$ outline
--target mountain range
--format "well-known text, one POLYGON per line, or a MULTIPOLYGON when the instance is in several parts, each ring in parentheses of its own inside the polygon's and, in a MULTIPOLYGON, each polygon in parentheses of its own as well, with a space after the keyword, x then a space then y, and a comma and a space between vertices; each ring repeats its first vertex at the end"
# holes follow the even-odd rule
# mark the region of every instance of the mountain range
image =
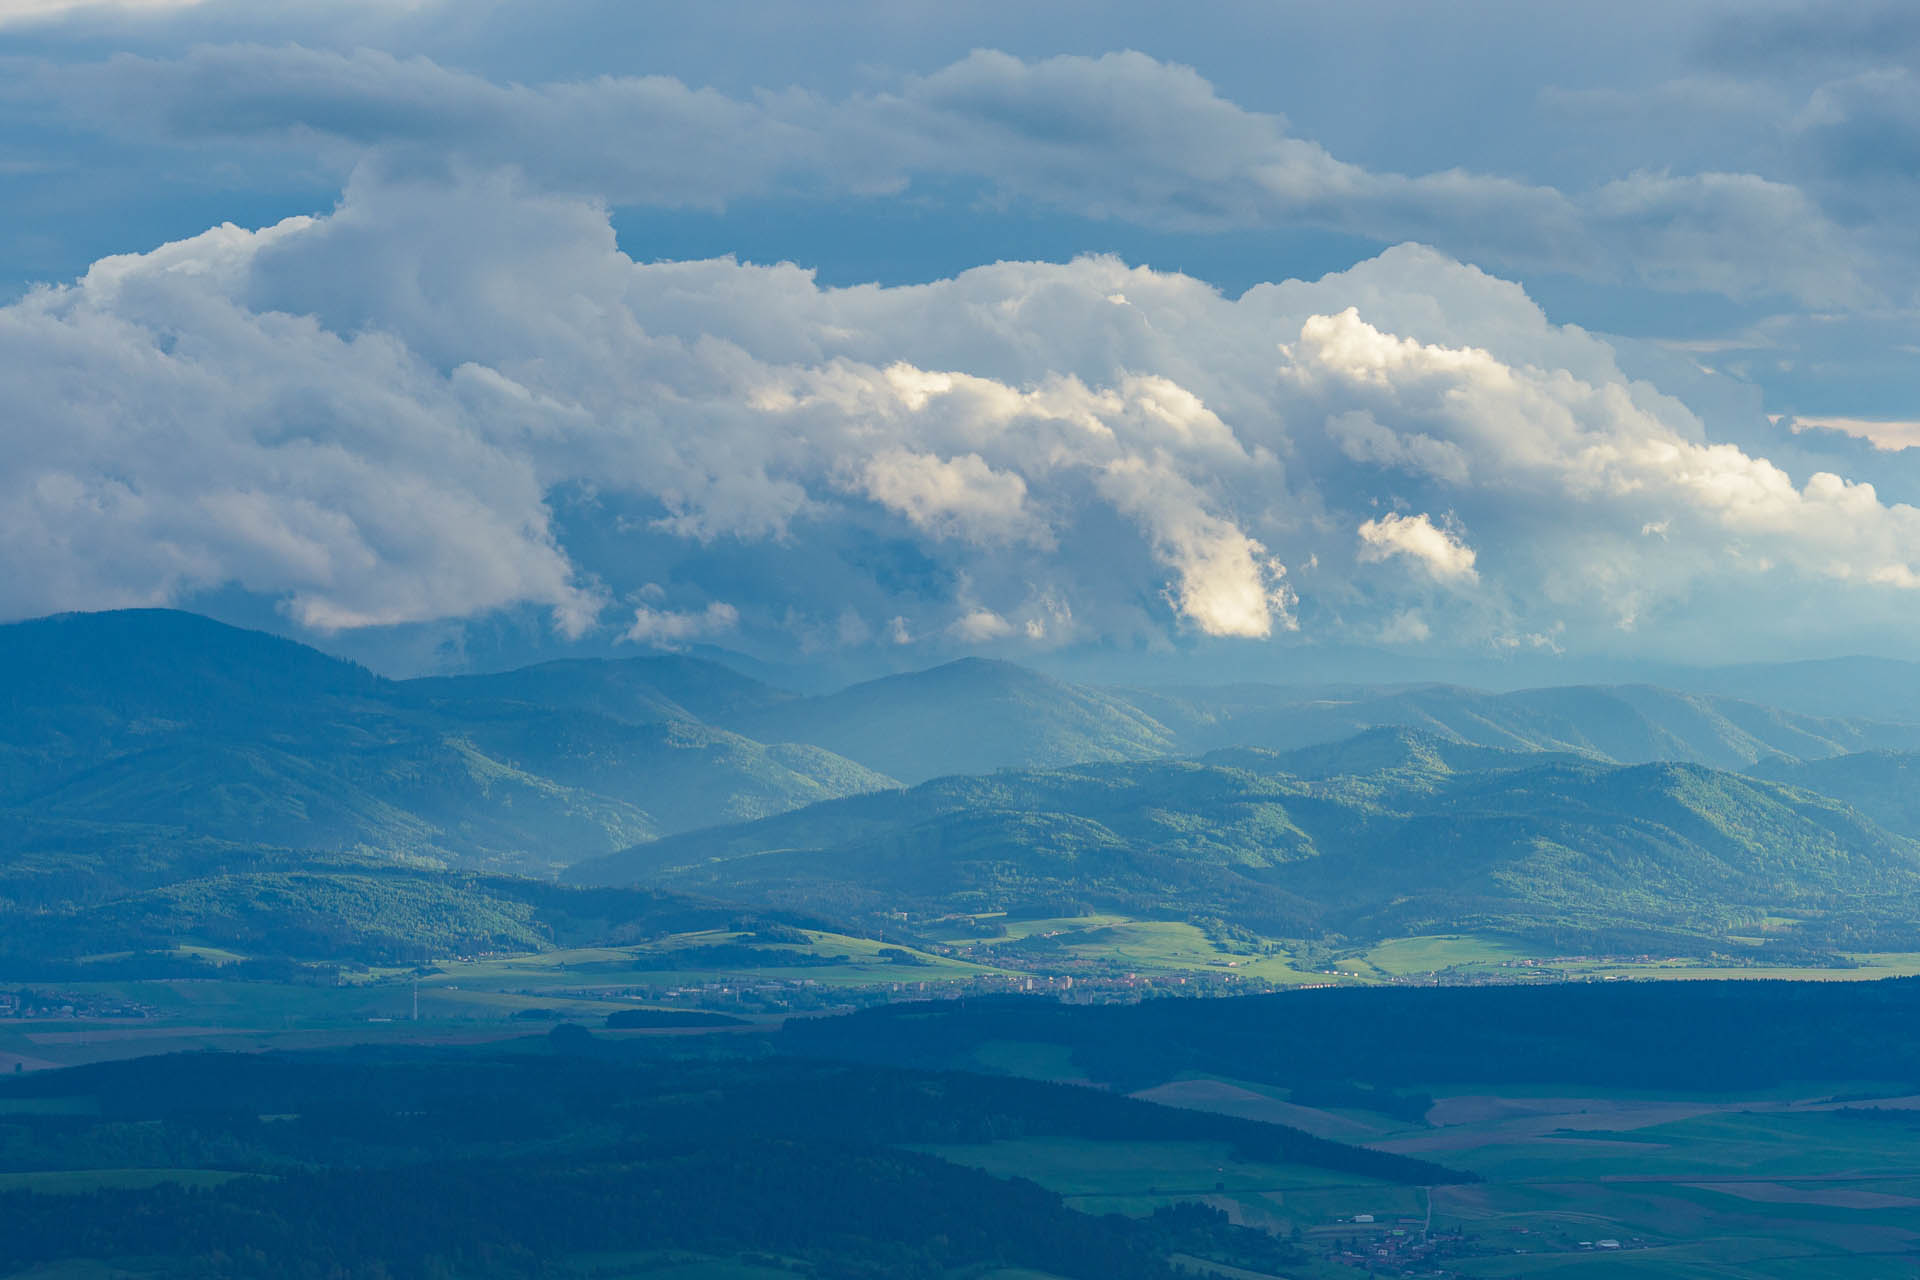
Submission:
POLYGON ((893 780, 812 745, 757 742, 701 720, 700 713, 783 696, 716 666, 672 657, 534 668, 500 677, 394 682, 290 642, 166 610, 61 616, 0 629, 0 806, 44 820, 133 823, 235 841, 335 851, 363 850, 543 876, 589 853, 720 820, 755 817, 823 799, 893 785, 893 780))
POLYGON ((1904 929, 1920 905, 1920 847, 1828 796, 1684 762, 1619 766, 1573 755, 1498 751, 1398 727, 1288 754, 1238 747, 1202 757, 941 779, 906 790, 837 800, 768 819, 674 836, 581 864, 567 878, 586 884, 644 884, 770 906, 825 905, 848 915, 1101 911, 1222 920, 1265 935, 1370 938, 1461 931, 1626 941, 1686 948, 1773 926, 1828 945, 1904 929))
MULTIPOLYGON (((1008 663, 970 659, 804 697, 707 658, 674 653, 551 663, 506 672, 395 681, 283 639, 168 610, 52 617, 0 628, 0 903, 107 937, 116 918, 145 939, 171 914, 214 921, 274 895, 313 918, 374 889, 514 899, 501 874, 650 887, 746 904, 869 916, 1102 904, 1168 916, 1236 921, 1272 936, 1376 936, 1440 928, 1709 940, 1765 927, 1827 946, 1889 935, 1914 918, 1920 721, 1825 714, 1817 699, 1792 712, 1731 696, 1639 686, 1579 686, 1496 693, 1443 685, 1125 689, 1077 685, 1008 663)), ((470 904, 463 937, 496 932, 526 943, 525 914, 470 904)))

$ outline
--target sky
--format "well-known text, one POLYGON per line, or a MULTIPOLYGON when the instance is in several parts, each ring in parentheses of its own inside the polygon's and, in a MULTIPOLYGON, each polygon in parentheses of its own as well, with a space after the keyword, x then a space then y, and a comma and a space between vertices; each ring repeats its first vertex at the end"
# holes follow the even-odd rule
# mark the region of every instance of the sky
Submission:
POLYGON ((1920 242, 1910 231, 1920 172, 1920 15, 1908 4, 1696 0, 1543 6, 1494 0, 1227 0, 1209 5, 868 1, 675 5, 619 0, 0 1, 0 621, 61 611, 169 604, 284 633, 397 674, 708 646, 787 666, 862 675, 979 654, 1122 678, 1199 679, 1469 670, 1525 681, 1649 667, 1911 652, 1920 638, 1920 242))

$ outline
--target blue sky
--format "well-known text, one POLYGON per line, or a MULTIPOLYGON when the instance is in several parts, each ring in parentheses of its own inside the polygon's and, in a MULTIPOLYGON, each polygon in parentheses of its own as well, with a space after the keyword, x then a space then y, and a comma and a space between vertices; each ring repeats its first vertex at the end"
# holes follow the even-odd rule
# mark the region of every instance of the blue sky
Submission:
POLYGON ((78 4, 0 0, 1 384, 14 463, 0 479, 0 614, 171 603, 273 627, 397 671, 703 643, 849 671, 924 664, 969 651, 1057 664, 1146 661, 1279 676, 1339 653, 1583 671, 1594 661, 1692 663, 1912 650, 1920 600, 1919 245, 1909 231, 1920 157, 1920 23, 1897 5, 1403 3, 1042 4, 207 3, 78 4))

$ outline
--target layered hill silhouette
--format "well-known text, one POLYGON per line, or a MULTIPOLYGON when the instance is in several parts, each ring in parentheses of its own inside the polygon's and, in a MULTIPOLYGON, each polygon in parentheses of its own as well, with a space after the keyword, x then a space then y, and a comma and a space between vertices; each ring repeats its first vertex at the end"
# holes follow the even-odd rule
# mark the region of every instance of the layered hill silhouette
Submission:
POLYGON ((1495 694, 1443 684, 1394 689, 1300 689, 1243 685, 1222 688, 1130 693, 1133 703, 1169 726, 1190 751, 1233 745, 1262 746, 1280 750, 1333 741, 1376 727, 1403 726, 1483 746, 1513 750, 1570 752, 1622 763, 1681 761, 1735 770, 1772 756, 1815 758, 1865 750, 1920 747, 1914 724, 1796 713, 1740 699, 1643 686, 1567 686, 1495 694))
POLYGON ((1874 749, 1920 748, 1920 726, 1789 712, 1741 699, 1641 686, 1573 686, 1494 694, 1455 686, 1316 688, 1246 685, 1170 690, 1098 689, 1062 682, 1013 664, 967 658, 929 670, 870 681, 827 696, 770 702, 719 721, 752 737, 811 742, 906 782, 996 769, 1194 754, 1226 746, 1259 746, 1280 750, 1340 740, 1374 727, 1404 726, 1479 745, 1513 750, 1570 752, 1623 763, 1682 761, 1735 770, 1776 755, 1815 758, 1874 749))

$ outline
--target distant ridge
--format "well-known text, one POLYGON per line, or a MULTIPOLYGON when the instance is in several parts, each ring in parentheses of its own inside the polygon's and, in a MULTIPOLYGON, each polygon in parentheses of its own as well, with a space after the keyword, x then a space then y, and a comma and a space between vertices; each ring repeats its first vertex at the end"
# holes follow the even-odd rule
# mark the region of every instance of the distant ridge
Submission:
POLYGON ((1201 763, 1315 780, 1354 776, 1441 777, 1452 773, 1540 767, 1544 764, 1591 762, 1595 757, 1572 753, 1539 752, 1480 746, 1461 739, 1402 725, 1391 725, 1365 730, 1350 738, 1283 751, 1250 747, 1221 748, 1201 757, 1201 763))
POLYGON ((1896 659, 1854 656, 1767 664, 1751 664, 1683 673, 1680 677, 1690 687, 1810 714, 1899 721, 1920 719, 1920 663, 1896 659))
POLYGON ((731 720, 731 727, 761 740, 808 741, 904 781, 919 781, 944 774, 984 772, 999 768, 1145 758, 1181 752, 1185 746, 1166 726, 1116 694, 1060 681, 1012 663, 970 657, 922 671, 861 683, 834 694, 776 704, 731 720))
POLYGON ((1230 746, 1258 746, 1282 750, 1341 740, 1371 728, 1398 725, 1481 746, 1526 751, 1568 752, 1626 763, 1680 760, 1737 770, 1769 756, 1822 757, 1869 749, 1920 746, 1920 725, 1804 715, 1735 699, 1643 686, 1567 686, 1496 694, 1446 685, 1318 690, 1240 684, 1220 690, 1118 691, 1175 731, 1188 750, 1201 751, 1230 746))
POLYGON ((674 656, 617 662, 563 662, 490 677, 397 683, 293 641, 172 610, 132 610, 68 615, 0 627, 0 811, 70 822, 126 825, 130 848, 169 849, 151 833, 164 829, 226 841, 338 852, 355 850, 546 875, 576 860, 666 832, 766 815, 838 795, 894 785, 893 780, 808 744, 763 744, 705 722, 700 715, 776 703, 789 696, 711 662, 674 656))
POLYGON ((587 711, 635 723, 682 721, 712 723, 735 719, 793 700, 796 696, 711 660, 683 655, 661 655, 615 660, 557 660, 497 674, 415 678, 402 683, 409 693, 431 700, 450 702, 507 701, 587 711))

